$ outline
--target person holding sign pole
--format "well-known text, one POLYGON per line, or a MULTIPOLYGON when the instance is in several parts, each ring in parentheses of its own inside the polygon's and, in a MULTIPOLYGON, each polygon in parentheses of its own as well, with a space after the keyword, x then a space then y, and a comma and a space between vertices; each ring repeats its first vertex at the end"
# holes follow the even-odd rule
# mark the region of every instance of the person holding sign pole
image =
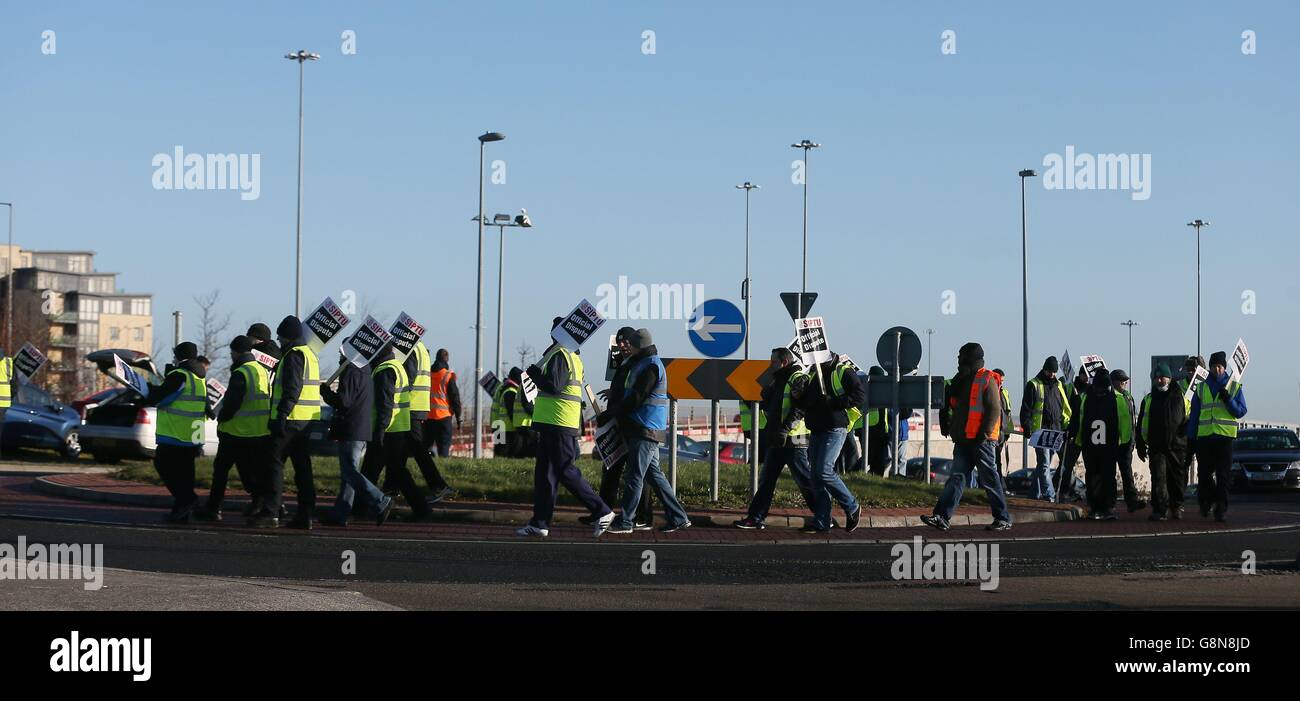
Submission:
POLYGON ((336 390, 328 386, 322 386, 322 399, 333 409, 329 429, 328 437, 337 442, 341 484, 332 512, 322 515, 321 521, 327 525, 346 526, 352 513, 354 500, 359 496, 376 514, 376 525, 383 525, 391 513, 394 502, 360 472, 367 456, 367 443, 373 435, 374 418, 373 381, 368 370, 352 363, 340 349, 340 362, 342 369, 336 390))
MULTIPOLYGON (((579 354, 556 341, 544 352, 539 365, 530 365, 526 372, 540 390, 534 405, 533 426, 538 438, 537 454, 534 472, 534 513, 528 524, 516 530, 517 536, 548 536, 558 487, 561 483, 586 507, 595 520, 593 526, 594 536, 598 537, 608 529, 616 515, 585 480, 576 466, 576 460, 579 454, 578 439, 582 429, 582 404, 583 364, 579 354)), ((552 323, 552 329, 559 327, 564 318, 556 317, 552 323)))
POLYGON ((1168 519, 1181 520, 1183 513, 1184 490, 1187 480, 1186 468, 1187 452, 1186 422, 1190 403, 1171 386, 1172 374, 1166 364, 1160 363, 1153 374, 1153 390, 1142 399, 1138 420, 1139 428, 1136 451, 1139 458, 1147 462, 1150 470, 1153 513, 1148 518, 1154 522, 1168 519))
POLYGON ((811 491, 811 478, 808 450, 809 431, 805 424, 803 409, 792 399, 795 394, 802 395, 810 378, 796 362, 793 352, 787 347, 773 348, 771 355, 772 379, 762 390, 760 409, 767 418, 764 434, 760 436, 759 444, 764 448, 763 468, 756 493, 749 505, 746 517, 733 523, 735 527, 745 530, 762 530, 782 471, 788 464, 794 481, 811 513, 814 509, 816 500, 811 491))
POLYGON ((217 416, 218 426, 218 448, 213 463, 212 480, 206 505, 193 513, 196 520, 220 522, 229 473, 232 466, 237 469, 241 482, 255 501, 264 501, 264 497, 256 491, 256 476, 265 471, 264 462, 269 449, 270 380, 268 371, 252 356, 253 340, 241 334, 230 342, 232 369, 229 386, 221 401, 221 407, 217 416))
POLYGON ((1147 502, 1139 498, 1132 470, 1132 461, 1135 443, 1132 439, 1135 433, 1137 414, 1134 400, 1129 390, 1130 378, 1123 369, 1117 369, 1110 372, 1110 377, 1114 391, 1123 397, 1127 406, 1124 416, 1131 424, 1127 433, 1131 440, 1119 447, 1118 462, 1124 497, 1129 514, 1147 507, 1147 502))
POLYGON ((410 382, 410 434, 406 442, 410 457, 414 459, 428 487, 432 491, 431 503, 436 503, 455 494, 455 490, 449 486, 439 471, 429 448, 425 447, 424 431, 425 423, 431 409, 431 363, 428 348, 418 339, 402 364, 410 382))
POLYGON ((191 342, 183 342, 174 348, 174 362, 161 385, 152 387, 144 400, 145 405, 157 407, 156 444, 154 463, 156 469, 173 498, 173 505, 170 513, 164 520, 169 523, 190 523, 197 496, 195 492, 195 461, 205 440, 206 417, 209 410, 204 367, 197 362, 197 346, 191 342))
POLYGON ((317 356, 305 339, 303 325, 296 316, 290 315, 283 319, 276 330, 278 344, 283 353, 277 366, 272 386, 270 424, 271 445, 269 475, 264 484, 266 488, 266 502, 263 509, 250 517, 249 525, 258 528, 279 528, 279 515, 283 499, 284 460, 292 458, 298 509, 288 527, 310 530, 316 499, 312 465, 308 445, 308 423, 321 418, 320 376, 317 356))
MULTIPOLYGON (((1075 469, 1080 457, 1080 447, 1073 442, 1067 440, 1062 460, 1058 464, 1056 484, 1058 502, 1077 501, 1082 497, 1076 493, 1075 469)), ((1080 416, 1079 406, 1090 385, 1090 379, 1085 368, 1080 367, 1076 376, 1071 384, 1065 387, 1072 418, 1080 416)), ((1068 433, 1070 427, 1068 423, 1066 429, 1068 433)))
POLYGON ((511 367, 507 377, 519 388, 504 399, 504 417, 509 429, 507 433, 508 453, 511 457, 532 457, 532 420, 533 406, 523 389, 523 371, 517 367, 511 367))
POLYGON ((944 411, 941 415, 941 433, 953 439, 953 464, 943 491, 930 515, 922 515, 923 523, 946 532, 972 472, 976 474, 977 483, 983 488, 988 499, 994 521, 985 529, 996 531, 1009 530, 1012 526, 1001 478, 996 467, 997 443, 1002 430, 1002 403, 998 376, 985 368, 984 352, 980 343, 968 342, 959 349, 957 374, 945 385, 944 411))
MULTIPOLYGON (((1066 430, 1071 417, 1069 404, 1063 384, 1057 377, 1059 362, 1055 356, 1047 356, 1039 373, 1026 384, 1019 417, 1025 440, 1041 429, 1066 430)), ((1037 460, 1030 494, 1032 498, 1054 501, 1055 497, 1051 465, 1053 451, 1042 448, 1034 448, 1037 460)))
MULTIPOLYGON (((628 374, 632 367, 632 359, 636 352, 632 340, 636 333, 635 329, 629 326, 620 328, 616 334, 614 352, 617 365, 609 389, 598 392, 597 396, 606 401, 606 408, 597 418, 598 427, 616 419, 619 414, 618 405, 624 397, 628 374)), ((609 505, 618 501, 619 490, 627 463, 625 459, 602 471, 599 495, 609 505)), ((651 490, 643 490, 637 509, 634 530, 652 530, 653 514, 650 496, 651 490)), ((584 516, 580 520, 589 524, 595 521, 594 517, 584 516)))
POLYGON ((1202 517, 1209 517, 1212 508, 1216 522, 1225 522, 1232 460, 1232 444, 1238 432, 1238 420, 1246 416, 1247 408, 1242 385, 1237 378, 1227 373, 1227 352, 1219 351, 1212 354, 1209 360, 1209 376, 1197 387, 1192 399, 1187 426, 1187 436, 1196 456, 1198 471, 1198 498, 1202 517))
MULTIPOLYGON (((409 381, 402 363, 396 359, 391 346, 386 346, 371 360, 373 391, 372 428, 371 441, 366 450, 361 472, 365 479, 375 484, 379 483, 380 473, 387 469, 387 482, 397 487, 412 510, 410 521, 426 522, 431 520, 432 513, 423 493, 408 470, 406 463, 409 453, 410 425, 411 419, 409 381)), ((363 509, 357 509, 359 516, 363 509)))
POLYGON ((621 512, 608 529, 609 533, 632 533, 636 524, 636 511, 647 482, 663 506, 667 524, 660 528, 661 533, 670 533, 687 528, 692 525, 670 482, 659 467, 660 448, 668 425, 667 375, 648 329, 640 328, 629 339, 635 353, 622 364, 628 367, 621 400, 616 404, 615 417, 627 448, 627 457, 623 474, 621 512))
POLYGON ((818 376, 818 381, 810 381, 800 400, 805 411, 806 425, 811 432, 809 451, 811 477, 810 485, 814 498, 813 519, 800 531, 806 533, 825 533, 831 530, 832 500, 840 505, 846 516, 845 531, 850 532, 856 529, 861 515, 861 506, 834 470, 834 464, 841 451, 848 429, 861 415, 860 407, 866 403, 865 388, 855 369, 847 363, 842 363, 838 354, 832 352, 829 360, 812 369, 818 376))

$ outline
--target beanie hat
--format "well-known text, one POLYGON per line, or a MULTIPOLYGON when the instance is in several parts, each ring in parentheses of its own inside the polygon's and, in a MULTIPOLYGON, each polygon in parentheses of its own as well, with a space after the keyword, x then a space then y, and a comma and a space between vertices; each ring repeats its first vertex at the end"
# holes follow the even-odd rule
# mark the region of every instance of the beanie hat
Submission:
POLYGON ((288 339, 298 339, 302 337, 302 324, 296 316, 290 315, 284 318, 277 327, 276 332, 278 336, 288 339))
POLYGON ((272 340, 270 328, 264 323, 259 322, 251 325, 246 333, 247 336, 255 340, 266 341, 272 340))
POLYGON ((1050 356, 1045 359, 1042 369, 1049 372, 1054 373, 1058 372, 1059 368, 1059 364, 1057 358, 1054 356, 1050 356))
POLYGON ((253 340, 245 335, 238 335, 230 342, 230 349, 233 353, 240 354, 245 354, 251 352, 253 345, 253 340))
POLYGON ((1220 365, 1227 366, 1227 356, 1225 351, 1217 351, 1210 356, 1209 365, 1220 365))
POLYGON ((1172 373, 1171 373, 1168 365, 1164 363, 1159 363, 1156 368, 1153 376, 1157 378, 1161 377, 1168 378, 1172 378, 1172 373))
POLYGON ((970 342, 963 345, 959 350, 959 361, 964 362, 975 361, 984 359, 984 351, 981 345, 975 342, 970 342))
POLYGON ((633 336, 629 339, 633 346, 640 350, 646 349, 653 345, 653 338, 651 332, 646 328, 642 328, 637 330, 633 336))
POLYGON ((174 348, 174 354, 177 359, 181 361, 192 360, 198 357, 198 350, 196 344, 187 341, 179 344, 174 348))

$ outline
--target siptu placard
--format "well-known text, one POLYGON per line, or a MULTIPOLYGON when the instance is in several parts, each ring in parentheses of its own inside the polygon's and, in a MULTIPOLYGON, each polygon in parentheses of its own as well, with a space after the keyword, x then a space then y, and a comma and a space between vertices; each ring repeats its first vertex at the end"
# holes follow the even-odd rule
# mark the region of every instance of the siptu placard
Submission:
MULTIPOLYGON (((400 362, 404 362, 409 354, 413 352, 415 344, 420 340, 425 333, 426 329, 406 313, 402 312, 395 323, 389 329, 392 339, 392 343, 395 355, 400 362)), ((429 368, 422 368, 427 372, 429 368)))
POLYGON ((269 371, 273 371, 278 364, 279 360, 268 354, 256 349, 250 351, 255 360, 269 371))
POLYGON ((822 317, 795 319, 795 330, 800 349, 799 354, 802 364, 809 367, 830 360, 831 356, 822 317))
POLYGON ((580 348, 606 321, 585 298, 551 331, 551 337, 562 346, 576 353, 580 348))
POLYGON ((1063 451, 1066 437, 1065 431, 1049 429, 1039 429, 1032 434, 1029 441, 1029 446, 1035 448, 1050 450, 1059 453, 1063 451))
POLYGON ((609 348, 607 352, 605 375, 605 381, 612 381, 616 372, 619 363, 618 356, 618 348, 616 335, 611 335, 609 348))
POLYGON ((1099 370, 1105 370, 1106 366, 1104 361, 1100 355, 1083 355, 1081 358, 1081 366, 1090 382, 1095 373, 1099 370))
POLYGON ((132 390, 142 396, 147 397, 149 393, 149 387, 144 377, 137 373, 126 363, 122 360, 120 356, 114 355, 115 373, 115 379, 122 383, 132 390))
POLYGON ((359 368, 366 368, 385 346, 393 340, 393 336, 376 320, 368 315, 361 327, 344 342, 342 349, 343 354, 351 363, 359 368))
POLYGON ((1239 383, 1249 362, 1250 356, 1244 340, 1239 338, 1229 361, 1232 379, 1239 383))
POLYGON ((539 391, 537 386, 530 376, 524 373, 521 379, 521 388, 524 396, 530 404, 534 403, 539 391))
POLYGON ((227 387, 219 381, 214 378, 208 378, 206 381, 207 397, 209 406, 215 407, 222 399, 227 391, 227 387))
POLYGON ((30 380, 47 361, 47 357, 30 343, 25 343, 13 358, 14 368, 23 379, 30 380))
POLYGON ((1195 395, 1200 385, 1208 378, 1209 374, 1207 369, 1198 366, 1190 379, 1188 388, 1184 394, 1185 401, 1190 402, 1195 395))
POLYGON ((487 371, 479 380, 478 384, 491 396, 494 396, 500 383, 500 381, 492 371, 487 371))
POLYGON ((327 297, 307 318, 304 322, 305 330, 304 334, 306 343, 315 353, 319 354, 323 348, 349 324, 350 320, 346 314, 334 303, 332 299, 327 297))
POLYGON ((610 421, 595 430, 595 441, 597 450, 601 456, 603 469, 607 471, 614 468, 625 460, 627 455, 626 443, 616 427, 617 421, 610 421))

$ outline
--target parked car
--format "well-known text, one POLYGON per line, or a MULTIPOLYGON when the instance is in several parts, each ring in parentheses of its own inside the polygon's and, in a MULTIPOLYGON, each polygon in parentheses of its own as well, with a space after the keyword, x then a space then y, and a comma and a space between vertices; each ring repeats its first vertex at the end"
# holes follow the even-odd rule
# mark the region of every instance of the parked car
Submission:
MULTIPOLYGON (((710 444, 694 440, 684 435, 677 435, 678 461, 695 461, 708 462, 710 454, 710 444)), ((660 456, 661 464, 666 464, 669 458, 669 446, 663 442, 660 446, 660 456)), ((591 455, 592 459, 601 460, 597 450, 593 447, 591 455)))
MULTIPOLYGON (((941 483, 947 480, 951 472, 953 462, 951 458, 932 457, 930 459, 930 483, 941 483)), ((906 460, 906 472, 908 479, 925 481, 924 457, 916 457, 906 460)), ((974 486, 974 480, 970 486, 974 486)))
MULTIPOLYGON (((1008 494, 1027 496, 1033 493, 1033 468, 1017 470, 1008 474, 1005 479, 1005 487, 1008 494)), ((1073 479, 1074 493, 1080 495, 1086 494, 1085 481, 1075 475, 1073 479)), ((1052 479, 1059 479, 1058 475, 1054 470, 1052 479)))
POLYGON ((55 450, 68 460, 76 460, 82 451, 79 434, 81 419, 75 410, 57 401, 48 393, 33 385, 18 382, 17 393, 4 417, 3 428, 3 443, 6 448, 11 446, 55 450))
POLYGON ((1233 443, 1233 457, 1231 487, 1236 490, 1257 487, 1300 489, 1300 438, 1295 431, 1284 428, 1255 428, 1251 429, 1241 429, 1233 443))
MULTIPOLYGON (((747 444, 740 442, 720 442, 718 458, 720 463, 731 464, 746 464, 747 460, 747 444)), ((712 447, 709 443, 702 443, 708 449, 712 447)))
MULTIPOLYGON (((135 391, 125 389, 89 411, 80 430, 80 438, 83 449, 99 463, 116 463, 125 457, 148 458, 153 456, 156 445, 156 408, 144 405, 142 398, 135 391)), ((95 364, 100 372, 111 377, 115 366, 113 356, 117 355, 152 384, 161 383, 162 379, 148 354, 138 351, 123 349, 104 349, 88 354, 86 360, 95 364)), ((205 423, 205 441, 202 451, 203 455, 215 455, 217 446, 216 421, 209 418, 205 423)))

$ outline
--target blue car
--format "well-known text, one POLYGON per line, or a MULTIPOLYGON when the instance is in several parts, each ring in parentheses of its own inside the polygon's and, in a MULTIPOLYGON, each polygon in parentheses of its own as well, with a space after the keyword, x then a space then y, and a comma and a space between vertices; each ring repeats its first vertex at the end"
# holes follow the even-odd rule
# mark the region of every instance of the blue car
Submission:
POLYGON ((4 418, 2 443, 5 448, 18 447, 56 450, 66 459, 76 460, 81 452, 79 437, 81 418, 77 411, 55 400, 46 392, 32 385, 19 383, 16 395, 4 418))

